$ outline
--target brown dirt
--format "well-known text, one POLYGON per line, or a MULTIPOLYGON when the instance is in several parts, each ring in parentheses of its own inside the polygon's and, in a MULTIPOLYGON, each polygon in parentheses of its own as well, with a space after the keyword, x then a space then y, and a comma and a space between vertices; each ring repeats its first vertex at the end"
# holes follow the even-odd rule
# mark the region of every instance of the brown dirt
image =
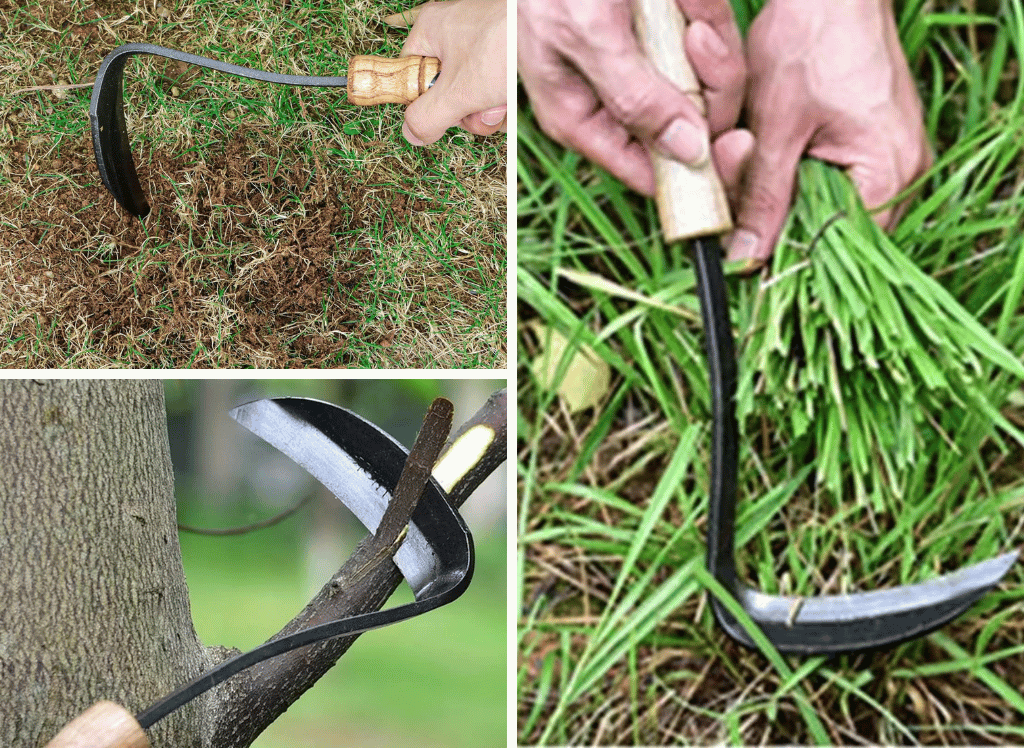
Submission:
MULTIPOLYGON (((313 359, 316 365, 337 365, 337 343, 321 334, 289 332, 307 316, 319 317, 325 299, 329 318, 354 321, 337 327, 344 332, 360 332, 361 304, 349 304, 349 298, 369 292, 364 286, 370 249, 347 251, 336 234, 364 228, 361 206, 371 185, 350 184, 345 191, 306 206, 305 214, 287 218, 271 253, 254 257, 251 249, 225 254, 224 248, 252 246, 252 217, 280 209, 285 202, 302 198, 301 175, 290 174, 261 185, 258 168, 246 157, 246 142, 237 139, 199 163, 157 154, 153 167, 140 166, 140 181, 148 185, 154 172, 172 176, 180 184, 190 175, 195 193, 181 197, 195 205, 199 221, 186 223, 175 209, 175 193, 161 185, 148 197, 154 209, 144 224, 118 208, 92 172, 91 153, 77 152, 35 165, 37 175, 31 179, 33 191, 46 193, 72 182, 74 200, 32 202, 19 210, 19 226, 4 229, 3 243, 11 248, 18 270, 4 294, 17 308, 43 310, 22 316, 11 337, 31 336, 34 326, 54 327, 53 346, 61 349, 83 343, 68 336, 65 323, 87 319, 92 332, 85 346, 110 350, 118 337, 129 334, 165 366, 185 366, 197 345, 209 345, 199 325, 209 314, 204 308, 213 302, 237 322, 231 331, 236 341, 265 356, 247 363, 263 366, 288 366, 294 358, 313 359), (130 266, 135 259, 141 267, 127 282, 113 280, 111 268, 130 266), (181 251, 181 236, 189 237, 187 254, 181 251), (96 248, 95 237, 104 237, 96 248)), ((395 214, 411 209, 403 195, 394 204, 395 214)), ((15 145, 15 156, 24 152, 24 146, 15 145)))

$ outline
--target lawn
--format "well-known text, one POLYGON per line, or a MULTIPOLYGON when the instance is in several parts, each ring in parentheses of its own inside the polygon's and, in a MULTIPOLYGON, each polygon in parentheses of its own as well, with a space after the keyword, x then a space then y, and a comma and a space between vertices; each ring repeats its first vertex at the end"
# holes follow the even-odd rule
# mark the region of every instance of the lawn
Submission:
POLYGON ((263 70, 314 75, 343 75, 351 54, 399 55, 406 31, 385 26, 381 18, 403 7, 400 3, 253 0, 241 3, 110 0, 56 2, 0 0, 0 323, 0 367, 241 367, 504 368, 506 357, 506 137, 479 138, 454 129, 431 147, 414 149, 402 138, 399 106, 351 107, 342 91, 256 83, 153 57, 133 58, 125 75, 126 118, 133 152, 153 212, 141 222, 117 205, 100 181, 94 160, 88 114, 91 86, 103 57, 121 43, 145 41, 263 70))
MULTIPOLYGON (((945 744, 1018 743, 1024 740, 1024 636, 1020 566, 962 618, 934 633, 883 652, 806 659, 746 649, 727 637, 713 620, 704 561, 710 442, 709 389, 694 274, 685 246, 663 244, 652 204, 544 137, 521 101, 518 174, 518 735, 522 744, 945 744), (575 407, 558 389, 579 391, 586 379, 597 383, 575 407)), ((741 431, 737 554, 741 578, 769 593, 799 595, 862 591, 922 581, 1021 545, 1024 514, 1024 239, 1024 81, 1024 8, 1019 0, 928 3, 915 0, 896 4, 901 38, 924 100, 926 125, 938 161, 914 190, 910 209, 888 238, 875 227, 841 172, 814 161, 803 164, 794 208, 772 263, 761 275, 727 278, 740 370, 737 402, 741 431)), ((759 4, 735 0, 738 18, 748 23, 759 4)))

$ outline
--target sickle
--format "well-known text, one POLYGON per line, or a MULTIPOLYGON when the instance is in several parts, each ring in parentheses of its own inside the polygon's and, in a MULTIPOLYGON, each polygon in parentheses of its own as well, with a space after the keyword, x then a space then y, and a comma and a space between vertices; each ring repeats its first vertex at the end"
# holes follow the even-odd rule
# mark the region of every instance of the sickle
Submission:
POLYGON ((348 76, 322 77, 277 74, 223 62, 151 44, 131 43, 116 48, 105 57, 96 76, 90 103, 90 118, 95 157, 102 181, 118 202, 133 215, 143 218, 150 210, 135 167, 124 116, 123 91, 124 68, 130 57, 137 55, 154 55, 254 80, 294 86, 327 87, 346 87, 349 103, 365 106, 386 103, 410 103, 432 86, 439 74, 440 64, 436 58, 414 56, 392 59, 373 56, 354 56, 349 63, 348 76))
MULTIPOLYGON (((828 595, 805 598, 764 594, 742 584, 738 579, 734 557, 736 497, 738 466, 738 428, 735 414, 736 364, 719 247, 697 240, 693 246, 705 334, 713 412, 711 478, 707 535, 707 565, 713 576, 728 589, 780 652, 808 655, 840 653, 887 646, 924 635, 959 616, 997 584, 1019 557, 1016 550, 925 582, 883 590, 843 595, 828 595)), ((711 598, 716 619, 731 637, 750 647, 756 647, 746 631, 717 598, 711 598)))
MULTIPOLYGON (((325 639, 356 634, 417 616, 457 599, 473 578, 474 552, 471 535, 456 507, 503 458, 504 441, 493 427, 478 424, 459 432, 435 466, 438 444, 438 427, 429 425, 438 405, 432 406, 411 453, 388 434, 353 412, 315 399, 293 397, 254 401, 230 411, 235 420, 294 460, 330 490, 378 538, 385 536, 402 541, 393 559, 414 592, 414 602, 324 623, 272 640, 251 651, 225 661, 133 717, 126 709, 110 702, 99 702, 71 722, 48 744, 46 748, 148 748, 149 742, 143 730, 219 683, 264 660, 325 639), (401 502, 416 504, 403 539, 399 531, 406 525, 401 512, 391 511, 401 502), (430 472, 444 480, 445 490, 430 472)), ((504 413, 503 391, 485 405, 504 413)), ((450 403, 446 402, 450 427, 450 403)))
MULTIPOLYGON (((961 614, 996 584, 1019 557, 1016 550, 995 558, 922 583, 873 592, 804 598, 767 595, 744 586, 738 579, 734 554, 738 456, 738 428, 735 415, 736 363, 718 235, 732 229, 727 201, 712 163, 696 169, 654 155, 659 215, 666 241, 691 239, 705 334, 713 417, 710 496, 707 532, 707 565, 711 574, 733 595, 778 651, 805 655, 842 653, 890 645, 931 632, 961 614)), ((655 65, 683 91, 696 92, 702 90, 681 46, 686 23, 672 0, 637 0, 635 22, 642 44, 655 65)), ((716 597, 711 602, 717 621, 731 637, 750 647, 756 646, 745 630, 716 597)), ((703 102, 699 94, 690 95, 703 112, 703 102)))

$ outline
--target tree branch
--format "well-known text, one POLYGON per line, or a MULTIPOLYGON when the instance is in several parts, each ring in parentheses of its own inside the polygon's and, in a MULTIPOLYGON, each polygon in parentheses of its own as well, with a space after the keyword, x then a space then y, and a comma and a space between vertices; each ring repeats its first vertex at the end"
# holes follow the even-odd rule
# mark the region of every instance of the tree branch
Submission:
MULTIPOLYGON (((358 636, 349 636, 313 644, 256 665, 218 687, 213 699, 220 702, 220 712, 213 715, 212 745, 218 748, 245 748, 340 659, 358 636)), ((272 638, 276 639, 314 625, 380 609, 404 579, 388 554, 376 554, 374 536, 370 535, 361 542, 352 556, 295 618, 272 638)), ((485 478, 505 459, 507 427, 507 392, 503 390, 494 394, 445 446, 439 466, 467 441, 475 444, 486 443, 479 466, 457 477, 447 495, 455 507, 460 507, 485 478)), ((412 511, 410 507, 401 526, 406 526, 412 511)))
POLYGON ((258 530, 267 528, 277 524, 294 514, 313 500, 316 496, 316 492, 310 492, 308 495, 292 506, 271 517, 248 525, 225 528, 201 528, 177 522, 177 529, 182 532, 207 536, 230 536, 241 535, 258 530))

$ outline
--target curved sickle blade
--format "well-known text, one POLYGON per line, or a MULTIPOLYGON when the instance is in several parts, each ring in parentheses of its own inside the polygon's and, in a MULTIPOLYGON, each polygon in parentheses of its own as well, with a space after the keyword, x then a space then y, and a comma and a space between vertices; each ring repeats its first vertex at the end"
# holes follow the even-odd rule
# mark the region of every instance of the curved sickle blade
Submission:
MULTIPOLYGON (((767 595, 745 587, 739 587, 737 598, 779 652, 808 655, 841 653, 889 646, 921 636, 944 625, 965 612, 995 586, 1018 559, 1018 551, 1012 551, 997 557, 924 582, 889 589, 852 594, 803 598, 767 595)), ((749 647, 757 647, 742 626, 716 598, 712 601, 718 623, 734 638, 749 647)))
MULTIPOLYGON (((697 239, 693 247, 706 340, 713 409, 711 480, 707 538, 707 566, 712 575, 727 588, 780 652, 808 655, 841 653, 888 646, 923 635, 942 626, 964 612, 998 583, 1019 557, 1018 550, 928 581, 884 590, 845 595, 802 598, 766 595, 739 584, 734 557, 738 454, 738 428, 735 415, 736 363, 721 260, 721 249, 717 240, 697 239)), ((716 599, 711 600, 716 619, 729 635, 746 646, 756 646, 738 620, 716 599)))
MULTIPOLYGON (((332 404, 308 398, 278 398, 255 401, 233 409, 230 414, 237 422, 296 462, 327 488, 356 516, 369 531, 375 532, 402 471, 406 450, 388 434, 356 414, 332 404)), ((417 506, 405 540, 393 558, 417 597, 438 594, 437 584, 451 584, 457 569, 465 577, 471 567, 472 545, 468 531, 460 515, 449 503, 439 485, 431 478, 428 489, 417 506)))
MULTIPOLYGON (((393 558, 415 593, 414 602, 325 623, 273 640, 216 666, 138 715, 137 721, 145 729, 202 693, 256 663, 306 645, 342 635, 352 635, 414 617, 457 599, 465 590, 473 577, 474 557, 472 538, 461 516, 449 502, 435 480, 430 480, 415 508, 406 538, 393 558)), ((251 402, 230 411, 234 419, 304 467, 357 515, 371 531, 376 528, 403 469, 407 451, 389 435, 356 414, 332 404, 305 398, 281 398, 251 402)))
POLYGON ((104 58, 94 83, 90 106, 90 117, 95 156, 102 181, 118 202, 131 213, 140 218, 146 216, 150 210, 135 167, 124 117, 123 94, 123 75, 125 66, 129 58, 136 55, 155 55, 254 80, 295 86, 342 87, 347 86, 347 77, 325 77, 276 74, 219 61, 150 44, 133 43, 117 47, 104 58))

